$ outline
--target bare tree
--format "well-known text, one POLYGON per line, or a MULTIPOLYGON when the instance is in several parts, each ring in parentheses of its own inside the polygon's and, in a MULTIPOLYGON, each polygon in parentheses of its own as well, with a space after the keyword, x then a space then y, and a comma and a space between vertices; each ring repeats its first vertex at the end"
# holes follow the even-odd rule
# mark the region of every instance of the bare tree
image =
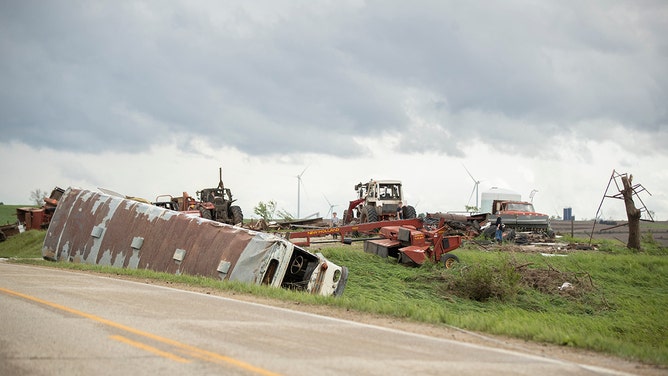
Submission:
POLYGON ((276 208, 276 201, 271 200, 267 202, 259 202, 257 206, 254 209, 254 213, 259 216, 266 221, 269 221, 273 219, 276 208))
POLYGON ((623 184, 623 188, 621 191, 625 205, 628 221, 629 231, 629 235, 627 244, 627 248, 638 250, 641 250, 640 235, 640 226, 641 210, 635 207, 635 204, 633 200, 633 196, 635 192, 632 183, 633 175, 627 176, 623 175, 621 178, 623 184))
POLYGON ((32 191, 30 196, 30 200, 35 203, 36 206, 42 206, 44 202, 44 198, 48 197, 47 196, 46 192, 41 190, 42 189, 37 189, 33 191, 32 191))
POLYGON ((651 195, 641 184, 633 184, 633 175, 621 174, 614 170, 611 177, 596 215, 590 238, 590 245, 591 243, 595 227, 604 199, 609 198, 621 199, 624 201, 628 220, 629 235, 627 244, 627 248, 637 250, 641 250, 641 236, 640 223, 643 212, 647 213, 649 220, 653 222, 653 212, 649 211, 638 193, 645 192, 651 195), (613 182, 616 186, 618 193, 610 195, 608 192, 613 182), (641 208, 637 208, 634 202, 634 195, 641 204, 641 208), (621 181, 621 188, 619 182, 619 181, 621 181))

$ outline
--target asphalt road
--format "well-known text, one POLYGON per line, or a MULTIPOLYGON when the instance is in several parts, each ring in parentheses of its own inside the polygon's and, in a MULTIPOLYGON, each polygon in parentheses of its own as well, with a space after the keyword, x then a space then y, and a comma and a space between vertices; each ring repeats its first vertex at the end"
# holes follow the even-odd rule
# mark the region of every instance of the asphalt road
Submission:
POLYGON ((548 358, 451 341, 374 326, 209 295, 75 272, 10 264, 0 261, 0 375, 195 375, 214 374, 237 375, 447 375, 612 375, 618 372, 548 358))

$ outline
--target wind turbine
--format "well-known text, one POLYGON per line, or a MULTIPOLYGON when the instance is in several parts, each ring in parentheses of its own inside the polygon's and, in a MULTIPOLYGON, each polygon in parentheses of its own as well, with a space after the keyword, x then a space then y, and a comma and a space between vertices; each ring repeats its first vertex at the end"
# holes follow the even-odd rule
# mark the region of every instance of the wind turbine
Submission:
POLYGON ((480 181, 475 179, 466 167, 462 164, 466 171, 473 181, 474 182, 474 186, 468 201, 469 203, 475 191, 476 199, 476 210, 480 210, 479 206, 478 197, 478 189, 480 182, 480 181))
POLYGON ((533 198, 534 198, 536 192, 537 194, 538 190, 534 189, 530 192, 530 201, 533 202, 533 198))
POLYGON ((330 218, 330 216, 333 212, 333 208, 339 205, 333 205, 323 193, 323 195, 325 199, 329 205, 329 209, 327 214, 327 218, 330 218))
POLYGON ((301 218, 300 217, 300 190, 302 183, 302 182, 301 178, 304 173, 308 167, 308 165, 301 173, 296 176, 298 181, 298 200, 297 215, 297 219, 301 218))

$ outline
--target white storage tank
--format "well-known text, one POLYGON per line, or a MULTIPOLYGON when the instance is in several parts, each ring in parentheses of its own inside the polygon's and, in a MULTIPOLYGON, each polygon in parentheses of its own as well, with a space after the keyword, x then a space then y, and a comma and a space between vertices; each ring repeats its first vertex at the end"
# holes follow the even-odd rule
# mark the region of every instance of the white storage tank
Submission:
POLYGON ((492 213, 492 204, 494 200, 506 200, 521 201, 521 194, 513 191, 496 187, 493 187, 489 190, 481 193, 481 203, 480 212, 485 213, 492 213))

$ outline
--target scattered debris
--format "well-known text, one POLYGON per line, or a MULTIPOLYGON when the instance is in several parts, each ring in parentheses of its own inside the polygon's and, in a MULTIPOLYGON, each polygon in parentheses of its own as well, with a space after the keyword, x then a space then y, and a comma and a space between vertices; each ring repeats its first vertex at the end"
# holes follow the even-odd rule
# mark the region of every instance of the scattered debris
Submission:
POLYGON ((0 226, 0 242, 4 241, 8 238, 12 236, 14 236, 24 231, 24 230, 23 226, 18 224, 19 223, 15 223, 13 224, 8 224, 0 226))
POLYGON ((186 192, 183 192, 180 197, 174 197, 170 195, 163 195, 157 196, 155 200, 152 204, 166 209, 182 212, 189 215, 194 216, 200 217, 201 214, 197 207, 197 201, 193 198, 186 192))
POLYGON ((595 246, 597 245, 578 243, 570 243, 565 247, 569 250, 595 250, 599 249, 595 246))
POLYGON ((19 225, 23 225, 26 230, 37 229, 45 229, 48 227, 53 214, 58 204, 60 198, 64 192, 63 188, 55 187, 48 198, 44 198, 44 204, 41 208, 27 207, 17 208, 16 213, 19 225))
POLYGON ((438 213, 427 213, 424 218, 425 227, 435 229, 433 228, 443 227, 445 235, 459 235, 469 240, 478 237, 481 233, 481 228, 480 223, 486 221, 486 215, 464 215, 436 212, 438 213))
POLYGON ((0 243, 10 237, 28 230, 42 230, 48 228, 50 222, 53 214, 64 191, 63 188, 55 187, 52 191, 49 197, 44 197, 44 205, 41 207, 21 207, 16 209, 17 222, 13 224, 8 224, 0 226, 0 243))
POLYGON ((568 282, 564 282, 558 289, 561 291, 568 290, 572 290, 574 288, 572 284, 568 282))
POLYGON ((515 270, 521 274, 521 283, 528 287, 547 294, 564 294, 572 296, 581 296, 595 289, 591 275, 586 272, 567 272, 561 271, 548 264, 547 267, 542 268, 530 267, 532 264, 515 265, 515 270))

